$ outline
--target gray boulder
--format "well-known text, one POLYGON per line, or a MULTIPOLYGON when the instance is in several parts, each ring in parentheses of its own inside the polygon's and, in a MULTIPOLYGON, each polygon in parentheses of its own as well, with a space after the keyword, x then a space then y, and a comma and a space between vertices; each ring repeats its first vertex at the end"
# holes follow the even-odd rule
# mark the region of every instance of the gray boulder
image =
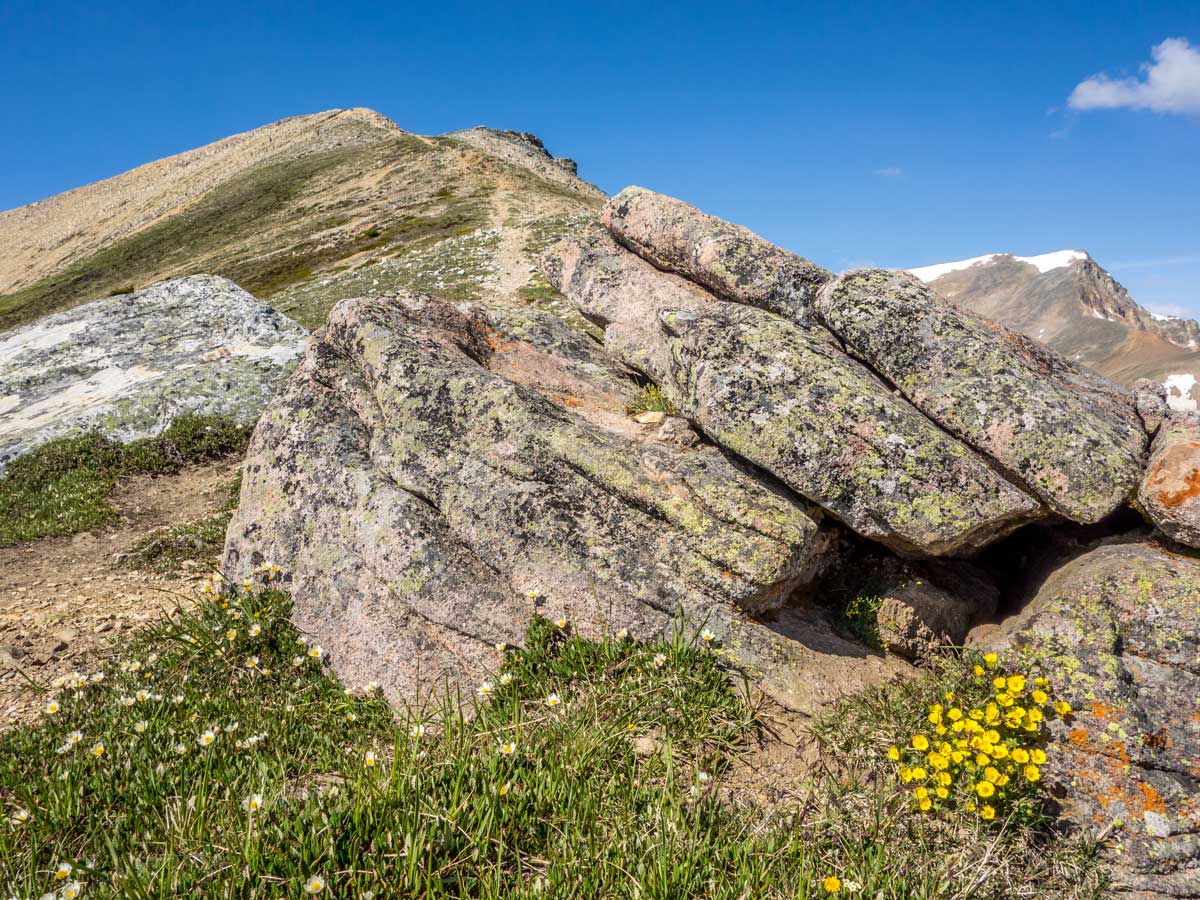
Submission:
POLYGON ((1149 542, 1099 546, 1055 570, 1020 614, 1003 623, 980 647, 1000 651, 1006 664, 1050 679, 1055 696, 1068 700, 1075 710, 1072 719, 1051 723, 1054 741, 1045 775, 1066 816, 1087 834, 1106 835, 1116 890, 1147 898, 1193 898, 1200 895, 1200 767, 1200 618, 1200 563, 1149 542))
POLYGON ((819 319, 845 343, 850 353, 898 388, 909 402, 961 440, 993 459, 1010 478, 1036 495, 1060 515, 1081 523, 1095 523, 1128 501, 1139 481, 1147 437, 1129 392, 1088 372, 1044 348, 1032 353, 1030 343, 1002 326, 949 304, 910 274, 864 269, 841 276, 822 289, 815 304, 819 319))
POLYGON ((949 436, 839 349, 824 330, 802 326, 764 310, 720 301, 681 277, 663 273, 600 233, 558 244, 544 258, 545 277, 589 318, 605 328, 605 350, 654 379, 669 399, 713 441, 771 472, 793 490, 823 507, 859 533, 904 552, 946 554, 973 550, 1042 513, 1040 504, 1007 481, 972 450, 949 436))
POLYGON ((819 287, 833 277, 828 271, 769 242, 745 228, 704 213, 683 201, 638 187, 627 187, 607 202, 600 219, 618 241, 659 268, 675 272, 707 288, 723 299, 761 307, 801 323, 810 321, 811 308, 819 287))
POLYGON ((551 316, 518 310, 459 308, 425 295, 407 294, 394 298, 348 300, 337 305, 280 396, 263 414, 250 444, 239 508, 229 528, 224 565, 236 575, 265 560, 280 564, 291 576, 296 621, 329 651, 336 670, 351 683, 378 680, 393 701, 404 702, 448 679, 471 681, 493 664, 495 642, 518 643, 532 614, 566 619, 583 635, 624 627, 642 638, 662 632, 680 612, 737 645, 747 666, 778 669, 777 636, 746 616, 779 607, 793 588, 810 577, 820 534, 815 513, 751 478, 709 445, 685 449, 659 441, 623 411, 636 386, 582 337, 551 316))
POLYGON ((0 466, 50 439, 93 428, 121 442, 157 435, 179 414, 195 412, 225 416, 242 423, 252 423, 303 352, 308 331, 222 277, 198 275, 154 284, 133 293, 94 301, 0 335, 0 466))

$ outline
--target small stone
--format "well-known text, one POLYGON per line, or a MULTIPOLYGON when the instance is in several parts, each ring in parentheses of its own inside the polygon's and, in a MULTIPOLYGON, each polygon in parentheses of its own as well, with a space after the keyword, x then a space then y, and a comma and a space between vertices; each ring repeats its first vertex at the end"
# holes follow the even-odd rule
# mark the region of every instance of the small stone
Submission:
POLYGON ((673 416, 667 416, 655 434, 655 439, 683 448, 692 447, 700 442, 700 437, 690 426, 685 418, 673 416))
POLYGON ((662 423, 666 417, 664 412, 658 411, 644 411, 634 416, 634 421, 640 424, 647 425, 658 425, 662 423))

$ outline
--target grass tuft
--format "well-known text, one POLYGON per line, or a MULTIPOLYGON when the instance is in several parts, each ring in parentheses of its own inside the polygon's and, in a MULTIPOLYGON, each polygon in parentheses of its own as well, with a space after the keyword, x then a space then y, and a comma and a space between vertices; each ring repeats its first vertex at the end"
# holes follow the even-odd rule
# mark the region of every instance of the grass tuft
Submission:
POLYGON ((837 612, 836 623, 839 630, 848 635, 855 638, 873 650, 880 653, 884 652, 884 647, 878 624, 878 614, 883 599, 877 595, 857 595, 837 612))
POLYGON ((631 415, 649 411, 657 411, 673 416, 678 416, 679 412, 673 403, 665 396, 656 384, 647 384, 641 390, 637 396, 627 407, 626 412, 631 415))

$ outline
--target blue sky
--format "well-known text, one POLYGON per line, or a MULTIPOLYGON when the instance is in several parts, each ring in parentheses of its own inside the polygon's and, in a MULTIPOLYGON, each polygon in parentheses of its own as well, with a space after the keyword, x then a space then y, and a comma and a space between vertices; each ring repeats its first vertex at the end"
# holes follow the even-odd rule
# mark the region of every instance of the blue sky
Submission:
POLYGON ((1200 85, 1192 92, 1192 53, 1200 66, 1200 2, 972 3, 612 3, 604 4, 322 3, 132 2, 109 4, 0 0, 0 209, 11 208, 282 117, 336 107, 371 106, 411 131, 433 133, 479 124, 537 132, 554 153, 575 157, 582 175, 610 192, 633 182, 685 198, 836 270, 858 265, 913 266, 1003 251, 1026 255, 1085 247, 1146 305, 1200 315, 1200 85))

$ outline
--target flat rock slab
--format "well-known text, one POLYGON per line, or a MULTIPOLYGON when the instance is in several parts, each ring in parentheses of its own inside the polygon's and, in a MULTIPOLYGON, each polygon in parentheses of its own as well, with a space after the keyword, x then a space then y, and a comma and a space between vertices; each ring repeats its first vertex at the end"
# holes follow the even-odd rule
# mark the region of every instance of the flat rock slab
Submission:
POLYGON ((685 450, 658 440, 620 411, 635 385, 563 323, 546 315, 454 306, 426 295, 406 294, 398 297, 350 300, 338 304, 279 398, 262 416, 248 454, 240 505, 228 532, 224 564, 232 575, 268 560, 290 571, 296 621, 330 652, 334 668, 351 683, 377 680, 394 703, 407 702, 447 680, 470 682, 495 663, 494 644, 520 642, 532 614, 566 619, 585 636, 624 627, 641 638, 659 634, 680 615, 726 627, 781 605, 792 588, 807 577, 820 544, 819 515, 753 479, 709 445, 685 450))
POLYGON ((706 214, 683 201, 631 185, 609 200, 601 214, 602 222, 619 242, 661 269, 669 270, 705 287, 723 299, 758 306, 803 323, 811 322, 811 308, 819 288, 833 277, 831 273, 809 261, 771 243, 743 227, 706 214))
POLYGON ((1088 834, 1107 834, 1117 888, 1143 898, 1192 898, 1200 895, 1200 562, 1150 543, 1104 545, 1085 553, 1054 572, 1023 611, 986 639, 984 646, 1002 652, 1005 662, 1049 677, 1058 695, 1071 701, 1075 717, 1051 725, 1055 746, 1046 777, 1066 816, 1088 834))
POLYGON ((230 281, 216 276, 198 275, 155 284, 133 293, 98 300, 0 335, 0 466, 50 439, 93 428, 119 441, 129 441, 158 434, 182 413, 214 414, 252 424, 281 381, 297 363, 308 337, 306 329, 262 303, 230 281))
POLYGON ((821 289, 816 304, 817 317, 866 365, 898 388, 909 402, 960 439, 997 462, 1005 472, 1065 517, 1081 523, 1095 523, 1129 500, 1140 479, 1147 438, 1130 393, 1045 349, 1031 353, 1028 341, 1000 325, 951 305, 910 274, 864 269, 841 276, 821 289))
POLYGON ((560 243, 549 251, 543 265, 548 279, 589 317, 605 327, 605 350, 652 377, 675 405, 716 443, 757 464, 861 534, 905 552, 940 555, 973 550, 1042 513, 1040 504, 1007 481, 970 448, 952 438, 880 382, 868 369, 839 351, 827 334, 757 308, 719 301, 689 281, 661 271, 603 236, 560 243))

